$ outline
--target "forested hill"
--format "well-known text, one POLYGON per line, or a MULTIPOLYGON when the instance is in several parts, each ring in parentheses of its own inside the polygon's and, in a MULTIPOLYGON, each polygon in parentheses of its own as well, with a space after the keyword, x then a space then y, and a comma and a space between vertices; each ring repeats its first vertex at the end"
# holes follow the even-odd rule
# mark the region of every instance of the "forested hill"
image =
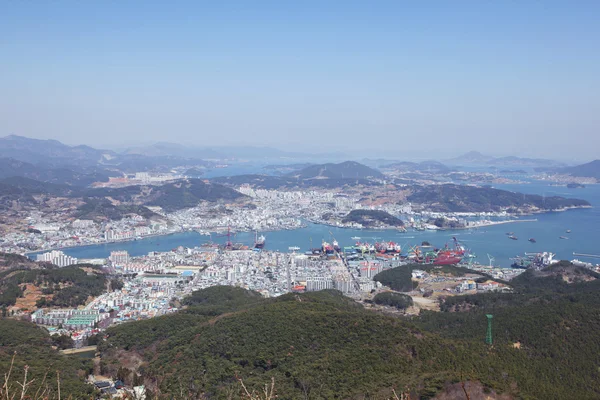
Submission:
POLYGON ((528 212, 547 210, 559 210, 571 207, 586 207, 591 205, 585 200, 565 198, 557 196, 545 197, 537 195, 525 194, 490 188, 449 184, 440 185, 418 186, 412 187, 412 194, 407 197, 408 201, 426 206, 430 211, 445 212, 487 212, 491 211, 528 212))
POLYGON ((366 227, 372 228, 384 226, 391 226, 400 227, 404 225, 403 221, 384 211, 378 210, 373 210, 359 209, 357 210, 353 210, 342 219, 342 222, 347 223, 353 222, 358 223, 366 227))
POLYGON ((408 391, 413 398, 431 398, 442 393, 451 396, 456 387, 451 384, 465 380, 472 382, 470 398, 479 398, 486 393, 493 399, 501 392, 505 399, 586 399, 597 398, 600 386, 596 364, 600 342, 591 343, 600 322, 598 311, 585 310, 583 302, 567 303, 558 298, 548 300, 545 306, 525 305, 522 313, 513 308, 493 316, 497 331, 493 348, 485 344, 486 317, 481 310, 462 313, 429 313, 410 322, 365 310, 355 302, 335 291, 285 295, 274 299, 262 299, 259 295, 238 288, 214 287, 195 293, 187 302, 187 309, 177 314, 110 328, 108 340, 101 345, 104 374, 124 374, 128 380, 144 380, 148 389, 164 396, 178 396, 184 386, 186 398, 242 396, 241 379, 250 391, 262 389, 273 377, 277 396, 281 398, 393 398, 392 388, 399 392, 408 391), (571 350, 583 350, 584 343, 590 345, 591 352, 575 357, 571 350), (553 317, 550 310, 558 305, 560 317, 553 317), (517 316, 516 321, 509 321, 512 312, 517 316))
POLYGON ((52 348, 52 340, 47 331, 31 323, 4 318, 0 318, 0 374, 4 386, 6 375, 11 372, 6 386, 0 389, 1 399, 58 399, 59 381, 62 398, 81 399, 95 398, 93 386, 84 383, 81 377, 86 376, 93 370, 90 361, 79 358, 60 355, 57 350, 52 348), (19 384, 23 382, 25 366, 28 366, 27 373, 28 381, 32 381, 25 391, 25 395, 21 398, 22 388, 19 384), (10 396, 4 397, 7 388, 10 396), (14 356, 14 363, 11 370, 11 362, 14 356), (34 397, 37 391, 39 397, 34 397))
POLYGON ((42 292, 37 305, 41 307, 49 306, 64 307, 75 307, 85 304, 90 296, 99 296, 106 288, 107 280, 99 267, 89 264, 80 264, 61 268, 47 264, 44 269, 34 268, 20 263, 17 267, 0 271, 0 307, 4 310, 8 307, 16 304, 19 298, 24 297, 26 291, 42 292))
POLYGON ((348 161, 337 164, 330 163, 324 164, 311 165, 298 171, 291 172, 289 175, 301 179, 322 179, 326 178, 335 179, 358 179, 381 178, 385 176, 379 171, 354 161, 348 161))
POLYGON ((493 293, 448 297, 442 305, 442 312, 425 312, 413 321, 421 328, 454 340, 484 341, 486 333, 485 314, 492 314, 494 348, 490 351, 503 363, 513 363, 513 374, 523 394, 527 391, 534 399, 600 399, 600 341, 597 336, 600 329, 600 281, 597 274, 564 261, 539 272, 528 270, 511 282, 516 292, 512 294, 493 293))

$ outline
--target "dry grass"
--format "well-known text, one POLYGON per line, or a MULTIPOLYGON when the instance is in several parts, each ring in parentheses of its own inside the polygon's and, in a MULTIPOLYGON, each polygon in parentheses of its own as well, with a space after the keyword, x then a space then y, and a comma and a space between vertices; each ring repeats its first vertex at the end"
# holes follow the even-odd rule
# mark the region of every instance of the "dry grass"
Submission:
MULTIPOLYGON (((51 387, 49 381, 47 380, 49 371, 46 371, 42 380, 38 383, 33 379, 28 379, 29 366, 24 365, 23 381, 18 381, 15 379, 10 379, 13 373, 14 363, 17 353, 14 351, 11 361, 9 369, 4 375, 4 380, 0 392, 0 400, 61 400, 60 383, 60 372, 56 370, 56 388, 51 387)), ((69 396, 66 400, 69 400, 73 397, 69 396)))

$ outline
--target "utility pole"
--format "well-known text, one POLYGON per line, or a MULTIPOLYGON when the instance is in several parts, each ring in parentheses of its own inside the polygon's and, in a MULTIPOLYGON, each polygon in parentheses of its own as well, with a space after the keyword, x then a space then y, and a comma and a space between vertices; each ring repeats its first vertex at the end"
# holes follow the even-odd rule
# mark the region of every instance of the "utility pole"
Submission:
POLYGON ((493 315, 489 314, 486 314, 487 319, 488 323, 486 338, 486 342, 488 345, 492 345, 493 344, 492 327, 492 321, 493 315))

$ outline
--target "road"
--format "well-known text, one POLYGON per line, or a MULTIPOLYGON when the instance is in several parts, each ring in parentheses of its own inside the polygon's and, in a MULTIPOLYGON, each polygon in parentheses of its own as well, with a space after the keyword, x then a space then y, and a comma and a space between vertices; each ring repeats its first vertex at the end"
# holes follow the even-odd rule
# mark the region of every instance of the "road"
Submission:
POLYGON ((97 350, 97 346, 93 345, 95 346, 87 346, 76 349, 69 349, 61 350, 60 353, 65 354, 74 354, 86 352, 93 351, 97 350))

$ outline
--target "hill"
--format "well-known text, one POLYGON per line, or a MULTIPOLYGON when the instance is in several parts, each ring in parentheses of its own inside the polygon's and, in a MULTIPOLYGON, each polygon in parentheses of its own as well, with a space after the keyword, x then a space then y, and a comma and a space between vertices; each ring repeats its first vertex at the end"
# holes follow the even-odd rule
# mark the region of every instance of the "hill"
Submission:
MULTIPOLYGON (((256 299, 254 303, 243 305, 246 295, 234 292, 233 297, 239 296, 235 306, 222 310, 218 316, 206 315, 204 307, 214 307, 210 300, 178 314, 109 329, 109 339, 101 345, 103 362, 107 374, 113 374, 120 368, 127 368, 129 377, 141 374, 147 387, 157 395, 174 396, 185 385, 185 398, 238 396, 243 393, 238 378, 251 390, 260 389, 273 378, 278 397, 293 398, 363 398, 390 398, 392 388, 402 392, 407 386, 415 397, 429 398, 445 389, 446 382, 458 381, 460 374, 456 369, 456 359, 475 365, 478 371, 486 371, 493 364, 493 357, 486 356, 485 345, 445 341, 434 335, 424 334, 401 320, 366 311, 351 300, 334 291, 326 291, 295 295, 285 295, 275 299, 256 299), (362 379, 347 379, 358 375, 362 379)), ((509 385, 498 384, 498 390, 511 390, 509 385)), ((220 288, 221 293, 240 289, 220 288)))
POLYGON ((31 323, 4 318, 0 318, 0 373, 3 377, 2 381, 4 385, 4 374, 11 370, 9 382, 10 395, 5 396, 5 388, 0 388, 0 393, 3 399, 10 398, 14 395, 19 395, 13 398, 34 399, 53 399, 58 398, 58 386, 57 379, 60 378, 60 390, 63 398, 84 399, 94 398, 94 389, 91 385, 85 384, 80 377, 88 375, 93 369, 90 361, 75 357, 62 355, 57 350, 52 348, 53 341, 46 330, 38 327, 31 323), (24 367, 28 366, 27 374, 28 380, 33 380, 22 398, 21 396, 22 388, 17 382, 23 383, 24 367), (10 370, 11 360, 14 355, 14 364, 10 370), (34 397, 36 392, 43 397, 34 397))
POLYGON ((110 189, 93 189, 86 192, 87 197, 108 197, 130 205, 140 205, 159 206, 168 211, 174 211, 185 208, 197 206, 201 201, 208 201, 213 202, 221 200, 225 200, 229 201, 241 198, 246 197, 237 191, 222 185, 215 183, 207 183, 199 179, 184 179, 178 181, 169 183, 159 186, 144 185, 110 189))
POLYGON ((298 171, 291 172, 288 176, 292 176, 296 178, 305 180, 310 179, 322 179, 326 178, 335 179, 364 179, 381 178, 385 177, 382 173, 374 169, 353 161, 348 161, 337 164, 332 163, 311 165, 298 171))
POLYGON ((0 252, 0 272, 9 269, 33 269, 40 268, 44 265, 31 260, 30 258, 16 254, 0 252))
POLYGON ((76 168, 58 167, 54 167, 50 165, 40 164, 36 165, 11 158, 0 158, 0 179, 15 177, 21 177, 44 182, 84 187, 96 182, 108 181, 109 177, 114 176, 119 176, 119 173, 96 167, 82 167, 76 168))
POLYGON ((343 223, 352 223, 350 222, 358 223, 366 227, 372 228, 377 227, 386 227, 388 226, 399 227, 404 225, 403 221, 384 211, 376 210, 366 210, 360 209, 358 210, 353 210, 345 216, 342 220, 343 223))
POLYGON ((424 161, 419 163, 411 162, 397 162, 385 165, 380 168, 385 169, 390 169, 397 170, 403 172, 424 172, 436 174, 441 174, 448 173, 452 171, 452 169, 441 163, 436 161, 424 161))
POLYGON ((0 275, 0 308, 15 305, 18 299, 23 297, 25 290, 40 290, 45 297, 41 297, 43 306, 74 307, 85 304, 89 296, 97 296, 105 290, 106 278, 98 268, 87 264, 83 264, 59 268, 48 264, 44 269, 25 267, 20 262, 18 267, 3 271, 0 275), (33 284, 35 288, 28 286, 33 284))
POLYGON ((458 157, 451 159, 445 161, 451 165, 464 164, 482 165, 503 166, 536 167, 564 167, 566 164, 557 161, 546 159, 539 159, 525 158, 513 156, 499 157, 488 156, 476 151, 470 151, 458 157))
MULTIPOLYGON (((597 328, 600 324, 600 293, 597 281, 561 285, 569 292, 557 292, 554 285, 545 287, 546 278, 533 277, 536 284, 524 286, 515 293, 449 297, 457 301, 476 296, 478 307, 464 308, 464 312, 426 312, 410 319, 394 318, 362 309, 357 303, 335 291, 328 291, 286 295, 273 299, 265 299, 239 288, 217 287, 195 292, 184 311, 171 315, 110 328, 108 339, 101 344, 103 372, 111 376, 123 367, 130 381, 137 375, 156 396, 181 396, 182 386, 185 391, 184 398, 242 396, 241 379, 249 391, 262 389, 273 377, 278 398, 390 398, 392 387, 398 392, 408 391, 412 398, 465 398, 462 389, 455 395, 456 383, 466 380, 470 398, 519 399, 594 399, 600 394, 597 364, 600 360, 600 343, 597 339, 597 328), (494 314, 494 347, 485 345, 486 313, 494 314), (503 303, 495 300, 500 298, 509 299, 503 303)), ((391 295, 378 300, 403 307, 411 302, 407 297, 391 295)))
POLYGON ((565 198, 557 196, 547 197, 536 195, 529 195, 491 188, 449 184, 443 185, 417 186, 412 188, 412 194, 407 197, 408 201, 426 206, 430 211, 445 212, 475 212, 506 211, 514 213, 543 211, 544 210, 560 210, 572 207, 586 207, 591 205, 585 200, 565 198))
POLYGON ((559 170, 560 173, 569 174, 573 176, 580 177, 591 177, 600 180, 600 160, 594 160, 594 161, 576 166, 564 168, 559 170))
POLYGON ((229 186, 238 187, 243 184, 247 184, 253 187, 262 189, 297 188, 309 188, 313 187, 324 188, 340 188, 346 186, 354 186, 359 185, 368 186, 379 185, 379 183, 369 179, 339 178, 307 179, 301 179, 291 176, 278 176, 250 174, 241 175, 211 178, 211 182, 218 183, 229 186))
MULTIPOLYGON (((485 314, 493 314, 493 327, 494 353, 500 358, 507 360, 517 355, 526 357, 529 371, 521 370, 518 380, 521 389, 537 387, 529 396, 536 399, 561 399, 565 398, 592 399, 600 397, 600 386, 596 383, 600 374, 595 366, 600 360, 600 343, 597 329, 600 325, 600 283, 597 279, 588 282, 568 283, 562 280, 563 271, 576 271, 567 261, 549 268, 540 275, 529 270, 511 282, 517 291, 513 294, 483 294, 464 296, 448 297, 443 305, 441 313, 425 312, 413 321, 423 330, 440 333, 443 337, 459 340, 472 340, 483 341, 485 337, 485 314)), ((578 270, 581 275, 596 275, 590 271, 578 270)))
POLYGON ((7 157, 34 164, 42 160, 56 164, 67 165, 71 165, 88 166, 97 164, 107 157, 112 157, 116 155, 114 152, 106 150, 100 150, 87 146, 82 145, 78 146, 68 146, 56 140, 45 140, 33 139, 21 136, 13 135, 0 138, 0 157, 7 157))

